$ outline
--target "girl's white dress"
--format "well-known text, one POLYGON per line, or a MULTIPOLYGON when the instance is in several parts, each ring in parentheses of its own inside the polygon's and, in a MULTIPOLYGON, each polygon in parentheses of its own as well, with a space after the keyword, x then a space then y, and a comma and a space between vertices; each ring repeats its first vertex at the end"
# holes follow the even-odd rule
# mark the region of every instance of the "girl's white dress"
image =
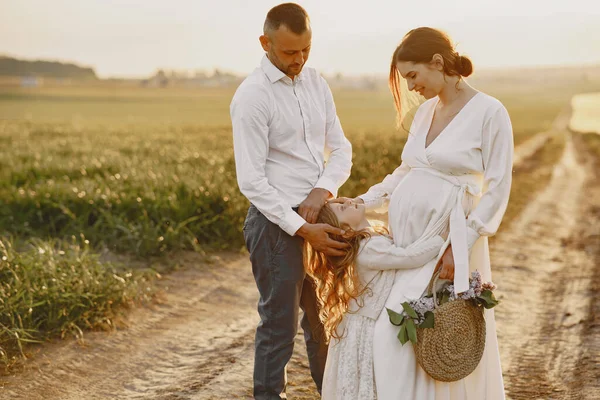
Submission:
MULTIPOLYGON (((370 209, 388 210, 390 232, 397 247, 425 240, 438 233, 444 223, 449 221, 450 235, 444 247, 451 241, 455 260, 455 288, 459 292, 467 289, 470 271, 479 270, 484 281, 491 280, 491 273, 487 237, 496 233, 508 203, 512 177, 513 137, 509 114, 499 101, 483 93, 477 93, 426 149, 425 142, 439 98, 430 99, 420 106, 413 121, 410 134, 402 154, 402 164, 391 174, 361 197, 370 209)), ((494 400, 505 399, 493 309, 485 311, 487 331, 485 352, 477 369, 465 379, 450 383, 437 382, 424 372, 417 363, 410 342, 402 346, 397 339, 398 328, 390 324, 385 308, 379 315, 374 328, 373 347, 374 373, 378 400, 494 400)), ((432 275, 437 260, 432 260, 420 268, 396 271, 394 283, 385 306, 399 311, 404 300, 421 297, 432 275)))
POLYGON ((350 312, 345 315, 337 330, 340 339, 332 338, 329 346, 322 388, 322 400, 370 400, 376 398, 373 371, 373 331, 375 323, 384 306, 394 282, 395 269, 417 268, 437 257, 445 240, 437 235, 405 248, 395 246, 391 238, 383 236, 375 236, 362 242, 356 261, 357 271, 362 287, 368 287, 368 291, 363 294, 358 302, 354 301, 350 304, 350 312))

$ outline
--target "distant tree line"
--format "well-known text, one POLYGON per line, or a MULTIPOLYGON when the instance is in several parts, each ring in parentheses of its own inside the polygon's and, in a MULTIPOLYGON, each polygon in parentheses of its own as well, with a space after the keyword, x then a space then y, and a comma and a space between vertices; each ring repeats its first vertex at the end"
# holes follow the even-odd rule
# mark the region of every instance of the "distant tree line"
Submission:
POLYGON ((74 64, 64 63, 52 61, 43 61, 39 60, 33 61, 21 60, 8 57, 0 56, 0 76, 31 76, 57 78, 88 79, 98 79, 93 68, 87 68, 78 66, 74 64))

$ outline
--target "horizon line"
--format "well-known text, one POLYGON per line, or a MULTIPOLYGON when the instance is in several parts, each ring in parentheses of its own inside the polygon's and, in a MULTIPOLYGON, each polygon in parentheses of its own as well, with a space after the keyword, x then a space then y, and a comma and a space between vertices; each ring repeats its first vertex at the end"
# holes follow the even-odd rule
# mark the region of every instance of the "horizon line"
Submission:
MULTIPOLYGON (((100 80, 121 79, 147 79, 155 75, 158 71, 191 72, 212 72, 219 71, 226 74, 234 75, 241 78, 248 75, 252 72, 241 73, 221 67, 209 67, 205 68, 191 67, 185 68, 155 67, 150 75, 145 75, 137 74, 133 75, 125 74, 126 75, 112 74, 108 75, 104 74, 100 75, 97 71, 97 66, 81 64, 76 61, 56 58, 25 58, 9 53, 0 53, 0 58, 13 58, 21 61, 38 62, 54 62, 63 64, 74 65, 81 68, 91 68, 100 80)), ((485 66, 477 67, 475 73, 480 72, 497 72, 500 70, 510 71, 521 70, 540 70, 590 68, 600 68, 600 60, 592 63, 583 63, 541 64, 510 65, 498 66, 485 66)), ((373 77, 388 76, 384 73, 362 72, 364 73, 346 73, 342 71, 336 71, 331 73, 323 73, 327 76, 334 76, 340 74, 345 77, 373 77)), ((320 70, 318 67, 314 69, 320 70)))

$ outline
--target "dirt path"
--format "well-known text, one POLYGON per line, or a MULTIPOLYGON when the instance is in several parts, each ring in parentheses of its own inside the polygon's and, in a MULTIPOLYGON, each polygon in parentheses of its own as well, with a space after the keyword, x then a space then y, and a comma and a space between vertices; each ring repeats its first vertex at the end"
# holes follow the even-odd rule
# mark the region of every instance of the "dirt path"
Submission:
MULTIPOLYGON (((90 400, 95 399, 251 399, 254 330, 258 320, 256 309, 257 294, 246 255, 223 255, 211 265, 203 265, 195 255, 190 254, 181 262, 189 267, 169 275, 160 283, 165 291, 163 303, 148 309, 137 309, 128 316, 129 328, 109 333, 86 333, 84 347, 72 341, 46 345, 26 366, 26 370, 14 377, 1 378, 0 399, 90 400)), ((597 309, 600 273, 593 258, 600 254, 596 246, 599 215, 589 218, 595 207, 592 200, 600 198, 600 191, 583 159, 577 159, 574 141, 569 138, 562 159, 556 166, 551 182, 512 225, 510 231, 503 232, 492 244, 494 278, 503 301, 496 312, 507 395, 513 399, 600 399, 599 367, 600 341, 600 322, 597 309)), ((288 370, 290 386, 287 394, 293 399, 318 399, 308 372, 308 365, 300 332, 296 339, 296 350, 288 370)))
POLYGON ((570 107, 565 107, 554 120, 549 130, 537 133, 520 144, 516 150, 514 155, 513 162, 514 165, 518 165, 525 160, 530 157, 547 143, 551 135, 557 131, 564 131, 568 125, 572 114, 570 107))
POLYGON ((594 207, 592 191, 598 194, 598 186, 594 185, 591 173, 576 156, 573 140, 568 137, 562 158, 555 168, 551 181, 547 187, 524 211, 508 232, 503 232, 493 243, 491 255, 493 261, 494 279, 499 286, 503 303, 496 311, 502 363, 508 397, 514 399, 600 399, 600 382, 598 378, 590 380, 582 379, 597 362, 600 339, 598 335, 589 337, 585 334, 593 299, 592 286, 598 283, 597 249, 591 232, 598 229, 597 218, 595 227, 586 226, 591 222, 589 211, 594 207))
POLYGON ((28 399, 178 399, 239 398, 248 394, 248 386, 238 383, 247 382, 252 360, 243 354, 250 354, 257 317, 254 305, 257 297, 252 276, 245 257, 228 257, 211 265, 199 265, 198 257, 192 254, 185 262, 190 268, 170 274, 161 284, 165 292, 163 303, 150 309, 137 309, 128 318, 130 327, 111 333, 86 333, 84 348, 73 341, 47 347, 27 366, 28 371, 15 378, 7 379, 5 387, 0 393, 0 398, 28 399), (210 387, 226 385, 230 391, 228 396, 221 396, 210 387))

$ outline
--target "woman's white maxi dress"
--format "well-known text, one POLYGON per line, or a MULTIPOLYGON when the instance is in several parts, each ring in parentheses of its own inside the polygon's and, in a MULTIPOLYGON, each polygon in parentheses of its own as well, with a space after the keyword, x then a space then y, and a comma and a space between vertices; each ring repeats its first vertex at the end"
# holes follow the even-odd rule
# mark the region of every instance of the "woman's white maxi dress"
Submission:
MULTIPOLYGON (((483 93, 477 93, 426 149, 425 142, 439 97, 431 99, 420 105, 413 121, 410 134, 402 154, 402 165, 362 196, 368 209, 388 211, 390 228, 395 244, 402 247, 437 233, 448 219, 450 224, 449 242, 451 242, 455 261, 455 288, 459 292, 467 289, 470 271, 479 270, 484 281, 491 280, 491 274, 487 236, 496 234, 508 202, 512 178, 513 139, 511 123, 507 111, 499 101, 483 93)), ((421 369, 416 361, 411 344, 401 345, 397 338, 398 328, 390 324, 385 308, 375 323, 373 343, 374 371, 378 400, 492 400, 505 399, 493 309, 485 311, 487 331, 485 350, 480 364, 472 374, 460 381, 449 383, 435 381, 421 369)), ((402 302, 420 296, 427 286, 436 263, 434 259, 420 268, 396 271, 394 284, 385 307, 400 311, 402 302)))

